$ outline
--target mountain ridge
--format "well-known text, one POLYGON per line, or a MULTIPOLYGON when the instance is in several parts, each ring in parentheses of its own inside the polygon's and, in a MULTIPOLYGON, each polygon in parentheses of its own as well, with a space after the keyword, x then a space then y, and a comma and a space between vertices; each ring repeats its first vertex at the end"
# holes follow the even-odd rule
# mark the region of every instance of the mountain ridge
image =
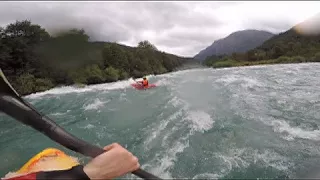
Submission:
POLYGON ((286 31, 272 37, 267 40, 257 47, 248 51, 244 53, 234 53, 231 55, 215 56, 211 56, 206 59, 203 63, 208 66, 217 67, 222 67, 243 66, 263 64, 297 63, 306 62, 320 62, 320 13, 319 13, 295 25, 286 31))
POLYGON ((206 59, 208 57, 214 55, 225 55, 225 54, 229 55, 233 53, 236 53, 245 52, 256 47, 260 45, 265 41, 274 36, 276 34, 262 30, 249 29, 245 30, 242 30, 234 32, 225 37, 226 38, 219 39, 215 41, 209 46, 201 51, 192 58, 202 61, 206 59))

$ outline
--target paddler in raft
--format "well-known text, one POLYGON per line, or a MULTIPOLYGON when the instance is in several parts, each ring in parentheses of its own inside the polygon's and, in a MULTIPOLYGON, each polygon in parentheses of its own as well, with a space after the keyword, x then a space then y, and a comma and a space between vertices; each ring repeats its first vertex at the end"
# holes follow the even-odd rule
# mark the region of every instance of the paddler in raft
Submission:
POLYGON ((73 180, 91 180, 95 179, 98 180, 111 179, 119 177, 139 169, 140 165, 136 156, 131 153, 120 145, 116 143, 114 143, 103 148, 106 152, 96 157, 89 162, 85 165, 80 165, 77 161, 72 159, 61 151, 51 148, 45 150, 37 156, 32 159, 24 166, 16 172, 12 173, 8 173, 5 177, 0 179, 13 180, 62 180, 66 179, 73 180))
POLYGON ((144 76, 142 81, 136 81, 139 83, 145 88, 148 88, 149 84, 148 79, 147 80, 146 76, 144 76))

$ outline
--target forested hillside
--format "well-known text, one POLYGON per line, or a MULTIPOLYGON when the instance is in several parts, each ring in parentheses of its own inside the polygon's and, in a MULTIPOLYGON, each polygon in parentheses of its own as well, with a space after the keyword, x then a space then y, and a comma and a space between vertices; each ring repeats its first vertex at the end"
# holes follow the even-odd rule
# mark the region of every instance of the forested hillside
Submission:
POLYGON ((39 25, 33 24, 29 21, 17 21, 5 27, 0 28, 0 67, 13 85, 19 93, 24 95, 39 91, 43 91, 59 85, 84 84, 92 84, 116 81, 125 79, 131 77, 139 77, 149 74, 159 74, 173 71, 177 68, 186 63, 192 63, 192 59, 177 56, 163 52, 158 51, 156 47, 147 41, 142 41, 135 47, 131 47, 115 43, 105 42, 90 42, 90 37, 86 34, 84 30, 76 29, 72 29, 55 33, 51 35, 43 28, 39 25))

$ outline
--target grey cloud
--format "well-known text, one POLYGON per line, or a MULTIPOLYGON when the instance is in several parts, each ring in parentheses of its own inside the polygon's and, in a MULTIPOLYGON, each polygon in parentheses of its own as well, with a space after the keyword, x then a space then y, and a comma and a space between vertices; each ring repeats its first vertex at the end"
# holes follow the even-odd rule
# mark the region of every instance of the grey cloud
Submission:
POLYGON ((231 27, 223 21, 223 17, 219 16, 215 11, 230 6, 236 6, 243 2, 0 2, 0 25, 3 26, 18 20, 30 19, 33 23, 39 24, 45 28, 51 33, 62 29, 71 28, 84 28, 92 40, 107 41, 136 44, 142 40, 148 40, 156 45, 160 50, 165 49, 171 53, 175 53, 181 55, 193 55, 217 39, 223 38, 230 29, 244 28, 254 28, 268 30, 273 32, 285 30, 290 27, 290 23, 286 23, 285 19, 270 20, 266 19, 252 20, 242 23, 243 27, 235 26, 231 27))
POLYGON ((261 19, 263 20, 249 21, 246 23, 244 23, 244 27, 248 28, 252 28, 256 29, 269 31, 273 33, 277 33, 281 32, 286 31, 293 26, 296 25, 294 22, 290 22, 282 19, 283 20, 279 19, 274 20, 268 19, 261 19))
POLYGON ((187 43, 183 44, 183 43, 178 46, 174 46, 170 47, 166 46, 159 46, 158 48, 162 49, 166 51, 171 52, 169 51, 176 52, 174 53, 182 56, 186 56, 186 54, 191 54, 193 55, 199 52, 198 48, 199 49, 203 49, 204 48, 203 45, 199 44, 193 44, 191 45, 187 43))
MULTIPOLYGON (((146 39, 142 32, 148 30, 158 34, 165 33, 169 35, 163 37, 157 36, 147 40, 154 41, 156 46, 166 46, 185 47, 185 45, 194 47, 199 43, 207 43, 212 41, 215 33, 212 31, 212 35, 201 32, 202 28, 211 27, 216 27, 222 24, 217 18, 206 14, 193 12, 194 6, 205 6, 205 3, 201 3, 189 2, 185 3, 177 2, 22 2, 1 2, 0 13, 0 24, 4 25, 18 20, 29 19, 34 23, 39 24, 47 29, 51 33, 62 29, 71 28, 83 28, 93 40, 123 42, 131 40, 140 41, 146 39), (177 27, 180 27, 185 30, 175 32, 171 31, 177 27), (189 33, 190 29, 196 29, 189 33)), ((221 5, 230 5, 230 3, 219 4, 215 3, 209 7, 217 7, 221 5)))
POLYGON ((140 3, 137 2, 133 3, 121 3, 121 9, 126 9, 126 13, 119 13, 114 15, 123 21, 120 22, 125 26, 129 27, 133 29, 141 29, 139 30, 148 29, 158 31, 172 28, 176 26, 191 27, 198 26, 205 26, 209 24, 213 25, 222 23, 213 17, 208 17, 204 15, 200 14, 190 13, 190 7, 182 6, 181 3, 165 2, 146 2, 140 3))
POLYGON ((115 40, 122 41, 130 38, 130 36, 135 35, 140 31, 148 29, 158 32, 164 31, 172 28, 176 26, 193 27, 199 27, 209 25, 213 25, 221 23, 217 19, 200 14, 190 14, 188 6, 184 6, 180 3, 168 2, 95 2, 90 3, 84 2, 77 3, 39 2, 34 3, 26 2, 22 3, 15 2, 4 4, 1 9, 0 23, 5 24, 9 23, 8 18, 3 17, 11 17, 11 22, 17 19, 21 20, 26 18, 31 19, 34 23, 38 23, 52 31, 52 29, 67 28, 74 27, 83 28, 95 39, 115 41, 115 40), (86 14, 87 11, 91 11, 95 14, 86 14), (80 10, 80 14, 76 12, 80 10))
POLYGON ((191 42, 195 42, 204 43, 211 42, 216 39, 221 38, 220 34, 214 31, 214 29, 208 29, 208 30, 204 32, 204 29, 198 28, 195 29, 191 31, 189 31, 186 28, 184 32, 175 31, 175 32, 168 33, 168 38, 174 38, 182 40, 187 40, 191 42))
POLYGON ((198 31, 194 30, 195 31, 187 31, 183 33, 183 32, 176 31, 167 33, 166 35, 155 40, 154 43, 159 45, 159 47, 170 47, 170 51, 177 53, 179 55, 184 55, 183 49, 184 51, 185 49, 185 53, 190 54, 194 54, 198 53, 199 49, 202 49, 211 44, 212 44, 213 40, 221 38, 219 36, 214 34, 215 33, 201 33, 201 29, 198 29, 198 31))
POLYGON ((112 19, 114 17, 110 16, 102 19, 95 17, 90 16, 90 14, 85 14, 86 10, 94 10, 95 7, 90 6, 89 4, 65 3, 60 4, 55 2, 40 2, 34 3, 26 2, 20 3, 14 2, 11 4, 7 3, 0 7, 0 22, 2 25, 14 22, 16 20, 21 20, 28 19, 35 23, 39 24, 47 29, 49 33, 54 33, 56 31, 71 28, 84 28, 93 40, 98 40, 117 41, 126 40, 130 37, 130 33, 125 29, 119 23, 115 23, 112 19), (80 16, 78 11, 85 13, 80 16), (85 10, 84 6, 88 7, 85 10))

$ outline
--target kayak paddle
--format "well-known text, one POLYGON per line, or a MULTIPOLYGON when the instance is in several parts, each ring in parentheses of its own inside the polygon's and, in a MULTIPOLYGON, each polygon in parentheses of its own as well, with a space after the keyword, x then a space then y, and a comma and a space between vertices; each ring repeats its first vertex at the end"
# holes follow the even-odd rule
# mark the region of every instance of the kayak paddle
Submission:
MULTIPOLYGON (((52 120, 48 117, 41 114, 31 105, 22 98, 14 89, 10 84, 0 68, 0 111, 1 111, 26 125, 30 126, 35 129, 39 131, 51 139, 67 148, 71 150, 93 158, 105 152, 102 148, 88 143, 74 136, 66 131, 52 120)), ((161 179, 141 169, 136 170, 132 172, 132 173, 141 178, 146 179, 161 179)))

